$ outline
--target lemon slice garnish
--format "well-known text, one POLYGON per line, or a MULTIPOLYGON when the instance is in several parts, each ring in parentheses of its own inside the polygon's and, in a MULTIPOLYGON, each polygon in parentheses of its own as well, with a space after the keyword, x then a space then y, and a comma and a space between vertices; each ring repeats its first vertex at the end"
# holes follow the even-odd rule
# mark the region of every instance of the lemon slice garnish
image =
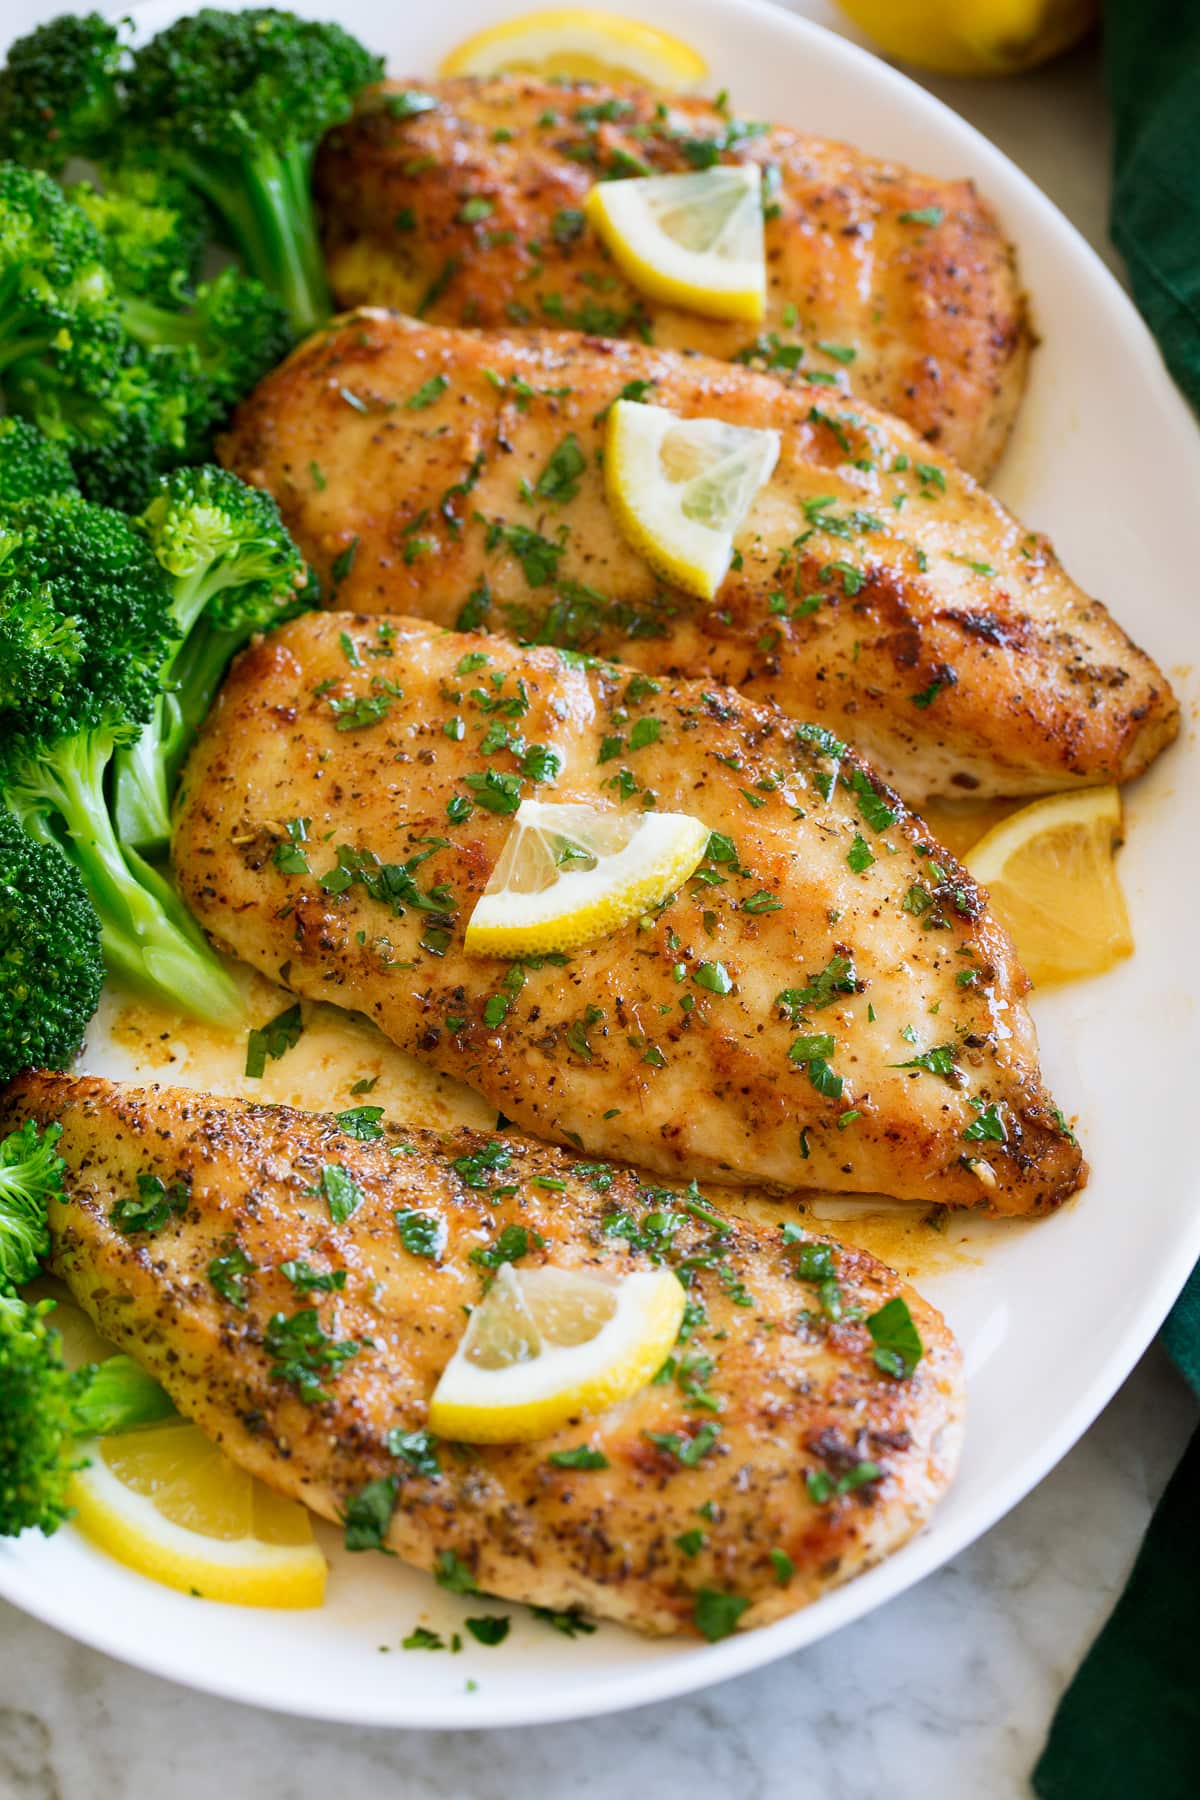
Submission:
POLYGON ((470 36, 443 59, 439 71, 442 76, 488 76, 507 71, 524 71, 541 75, 604 81, 638 81, 666 91, 682 91, 702 83, 708 72, 704 59, 686 43, 647 24, 596 9, 560 8, 531 11, 470 36))
POLYGON ((620 399, 609 409, 604 467, 607 496, 624 537, 662 577, 688 592, 712 600, 729 568, 735 537, 761 487, 770 479, 778 457, 781 439, 777 431, 737 426, 713 418, 682 420, 663 408, 620 399))
POLYGON ((1115 850, 1122 838, 1122 807, 1118 790, 1111 786, 1053 796, 1026 806, 986 833, 966 859, 973 877, 988 889, 994 912, 1011 933, 1025 970, 1036 983, 1059 982, 1101 973, 1132 953, 1134 946, 1127 910, 1115 864, 1115 850))
POLYGON ((765 314, 766 276, 760 170, 753 164, 719 165, 702 172, 632 178, 597 183, 586 196, 585 212, 627 277, 648 297, 709 316, 758 322, 765 314))
POLYGON ((515 956, 567 949, 605 935, 662 901, 693 873, 703 858, 710 833, 700 820, 685 814, 655 812, 627 815, 586 805, 525 800, 516 811, 511 832, 490 879, 467 924, 464 942, 469 953, 515 956))
POLYGON ((483 1300, 473 1311, 465 1335, 436 1387, 429 1409, 429 1428, 439 1436, 469 1442, 528 1442, 548 1436, 570 1420, 600 1413, 649 1383, 675 1343, 684 1312, 685 1293, 676 1276, 666 1269, 639 1272, 617 1279, 548 1267, 520 1271, 504 1263, 483 1300))
POLYGON ((165 1585, 210 1599, 244 1605, 279 1608, 311 1608, 323 1603, 327 1566, 313 1539, 309 1514, 301 1504, 281 1497, 237 1467, 195 1425, 175 1420, 97 1441, 82 1447, 90 1465, 73 1475, 69 1495, 78 1527, 99 1547, 124 1564, 165 1585))

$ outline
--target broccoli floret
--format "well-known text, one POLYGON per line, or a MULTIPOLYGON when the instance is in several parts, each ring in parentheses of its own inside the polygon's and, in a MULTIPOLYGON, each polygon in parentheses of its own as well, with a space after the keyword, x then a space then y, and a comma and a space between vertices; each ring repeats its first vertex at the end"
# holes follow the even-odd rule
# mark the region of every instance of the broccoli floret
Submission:
POLYGON ((121 111, 120 72, 127 55, 120 27, 95 12, 85 16, 65 15, 46 23, 12 45, 0 77, 0 155, 57 173, 71 156, 102 155, 121 111))
POLYGON ((91 498, 126 506, 141 505, 156 471, 181 459, 188 442, 196 371, 173 351, 141 349, 124 330, 100 235, 52 179, 40 172, 0 162, 0 388, 11 410, 26 418, 69 455, 81 486, 91 498))
POLYGON ((55 1147, 63 1129, 55 1122, 41 1131, 34 1120, 28 1120, 0 1141, 0 1289, 16 1288, 34 1279, 50 1249, 48 1201, 62 1197, 63 1162, 55 1147))
POLYGON ((130 1358, 120 1355, 72 1372, 63 1363, 60 1335, 46 1323, 53 1301, 30 1304, 0 1290, 0 1538, 35 1527, 50 1536, 71 1513, 67 1494, 72 1473, 87 1464, 77 1448, 79 1438, 116 1433, 171 1417, 174 1409, 165 1391, 130 1358))
POLYGON ((49 1208, 52 1201, 65 1201, 62 1183, 64 1165, 56 1150, 62 1127, 52 1123, 42 1130, 30 1119, 0 1141, 0 1536, 13 1536, 33 1526, 50 1535, 69 1514, 67 1491, 71 1472, 84 1465, 75 1447, 77 1438, 111 1434, 172 1416, 175 1408, 161 1387, 128 1357, 120 1355, 72 1372, 63 1365, 60 1335, 45 1323, 54 1302, 28 1303, 12 1290, 36 1277, 50 1249, 49 1208))
POLYGON ((70 200, 81 210, 100 235, 109 272, 121 293, 165 304, 177 304, 199 279, 204 253, 211 234, 210 216, 206 203, 186 182, 145 157, 133 157, 102 168, 98 184, 84 180, 67 189, 70 200))
POLYGON ((239 992, 168 883, 119 842, 106 799, 105 781, 115 750, 134 739, 155 713, 163 669, 179 635, 170 618, 171 596, 145 536, 122 514, 69 496, 13 506, 4 516, 10 547, 0 563, 0 616, 10 634, 19 634, 23 621, 44 637, 44 612, 30 606, 31 593, 72 623, 79 637, 63 643, 59 656, 44 656, 39 680, 28 682, 0 714, 0 797, 35 839, 60 844, 77 869, 99 918, 104 959, 113 973, 198 1015, 220 1020, 240 1017, 239 992))
MULTIPOLYGON (((104 972, 98 920, 78 874, 56 846, 33 843, 9 812, 0 809, 0 1082, 6 1082, 25 1069, 65 1068, 75 1057, 99 999, 104 972)), ((0 1195, 4 1190, 4 1172, 0 1168, 0 1195)))
POLYGON ((216 422, 288 352, 294 339, 283 305, 260 281, 227 267, 212 283, 204 285, 179 309, 171 310, 137 298, 122 299, 122 321, 134 339, 148 347, 159 346, 191 358, 196 388, 202 396, 194 408, 193 439, 199 432, 205 440, 216 422))
POLYGON ((165 848, 170 834, 170 798, 176 776, 228 661, 254 632, 265 630, 314 602, 314 591, 300 592, 307 573, 302 557, 283 525, 273 497, 212 466, 178 470, 162 480, 139 521, 172 592, 172 618, 183 639, 167 669, 155 716, 135 744, 122 747, 116 758, 115 815, 122 840, 143 852, 165 848))
MULTIPOLYGON (((28 498, 76 491, 76 484, 70 460, 61 446, 53 443, 27 421, 11 415, 0 417, 0 509, 28 498)), ((0 683, 3 682, 5 663, 0 649, 0 683)))
POLYGON ((134 127, 155 144, 167 163, 195 185, 221 217, 251 270, 281 297, 297 332, 307 333, 329 316, 330 306, 311 192, 312 163, 318 142, 329 128, 348 117, 359 90, 382 74, 382 64, 343 29, 270 8, 228 12, 205 9, 170 26, 136 53, 127 88, 129 118, 134 127))

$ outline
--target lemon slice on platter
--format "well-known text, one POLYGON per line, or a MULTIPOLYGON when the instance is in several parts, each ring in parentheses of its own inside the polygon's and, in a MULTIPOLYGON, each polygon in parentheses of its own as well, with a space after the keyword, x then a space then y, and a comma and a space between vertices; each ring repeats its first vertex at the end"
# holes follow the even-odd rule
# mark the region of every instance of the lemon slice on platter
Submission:
POLYGON ((584 203, 585 213, 630 281, 648 297, 708 316, 758 322, 765 316, 766 269, 760 169, 754 164, 717 165, 702 172, 629 178, 598 183, 591 188, 584 203))
POLYGON ((683 420, 663 408, 621 399, 610 408, 606 437, 605 477, 608 500, 624 537, 661 576, 687 592, 712 600, 729 569, 735 537, 761 487, 769 480, 779 455, 780 437, 777 431, 737 426, 707 418, 683 420))
POLYGON ((468 953, 519 956, 571 948, 603 936, 667 898, 700 865, 710 834, 704 823, 686 814, 655 812, 627 815, 582 804, 525 800, 515 812, 511 834, 466 927, 464 945, 468 953))
POLYGON ((328 1565, 314 1542, 309 1514, 301 1504, 283 1498, 238 1468, 194 1425, 177 1419, 82 1445, 90 1464, 73 1475, 69 1495, 77 1526, 96 1545, 127 1566, 163 1584, 204 1598, 250 1606, 297 1609, 321 1606, 328 1565))
POLYGON ((690 45, 645 23, 597 9, 557 8, 528 12, 470 36, 444 58, 438 72, 443 76, 488 76, 507 71, 531 72, 542 76, 603 81, 637 81, 671 93, 694 88, 708 76, 707 63, 690 45))
POLYGON ((989 892, 993 910, 1012 935, 1022 964, 1035 983, 1061 982, 1102 973, 1133 952, 1134 946, 1125 900, 1115 866, 1115 851, 1122 838, 1122 807, 1118 790, 1111 786, 1049 797, 1022 808, 989 831, 966 857, 968 870, 989 892))
POLYGON ((545 1267, 519 1271, 506 1263, 471 1316, 465 1335, 439 1381, 430 1403, 429 1426, 436 1435, 465 1442, 529 1442, 548 1436, 572 1419, 602 1412, 647 1384, 661 1367, 677 1337, 685 1306, 684 1290, 673 1272, 662 1268, 611 1279, 585 1271, 545 1267))

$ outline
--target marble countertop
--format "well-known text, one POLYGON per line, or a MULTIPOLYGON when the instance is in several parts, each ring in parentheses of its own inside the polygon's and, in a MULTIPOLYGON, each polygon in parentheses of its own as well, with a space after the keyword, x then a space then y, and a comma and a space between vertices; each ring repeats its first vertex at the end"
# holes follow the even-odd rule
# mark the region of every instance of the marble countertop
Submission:
MULTIPOLYGON (((720 1795, 723 1800, 855 1800, 886 1791, 890 1800, 1005 1800, 1029 1793, 1028 1776, 1059 1696, 1121 1589, 1154 1504, 1196 1423, 1196 1403, 1156 1347, 1074 1450, 1030 1497, 978 1543, 906 1595, 813 1648, 709 1692, 607 1719, 521 1731, 420 1734, 311 1725, 216 1701, 140 1674, 80 1646, 0 1603, 0 1800, 243 1800, 325 1800, 352 1792, 416 1800, 613 1800, 631 1786, 659 1797, 720 1795)), ((1095 49, 1086 49, 1032 76, 995 85, 931 80, 930 87, 995 141, 1044 188, 1115 268, 1106 240, 1107 136, 1095 49)), ((14 34, 60 9, 52 0, 7 0, 4 22, 14 34)), ((810 0, 793 8, 840 29, 833 7, 810 0)))

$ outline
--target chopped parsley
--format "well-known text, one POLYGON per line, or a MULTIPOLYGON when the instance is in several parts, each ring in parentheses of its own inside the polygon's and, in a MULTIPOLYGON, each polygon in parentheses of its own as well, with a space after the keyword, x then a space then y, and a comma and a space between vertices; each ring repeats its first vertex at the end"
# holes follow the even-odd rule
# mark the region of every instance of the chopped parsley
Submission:
POLYGON ((239 1310, 245 1310, 248 1300, 244 1278, 256 1271, 258 1267, 241 1247, 236 1247, 211 1261, 208 1267, 208 1277, 211 1285, 220 1297, 239 1310))
POLYGON ((370 1341, 349 1339, 334 1340, 323 1331, 315 1308, 306 1308, 289 1317, 281 1313, 274 1314, 268 1323, 264 1338, 264 1349, 272 1361, 270 1379, 291 1384, 304 1404, 315 1405, 329 1398, 321 1382, 332 1377, 370 1341))
POLYGON ((866 1327, 874 1343, 873 1357, 876 1364, 882 1371, 897 1379, 907 1379, 913 1374, 923 1355, 923 1345, 907 1304, 902 1297, 896 1296, 866 1318, 866 1327))
POLYGON ((110 1221, 123 1236, 141 1232, 156 1232, 162 1229, 171 1217, 185 1215, 190 1202, 189 1189, 183 1180, 177 1180, 168 1187, 156 1174, 141 1173, 136 1176, 137 1197, 124 1197, 118 1200, 109 1212, 110 1221))
POLYGON ((251 1029, 248 1035, 244 1072, 246 1077, 257 1079, 263 1076, 268 1058, 277 1060, 298 1043, 303 1031, 301 1007, 298 1001, 276 1015, 262 1026, 251 1029))

